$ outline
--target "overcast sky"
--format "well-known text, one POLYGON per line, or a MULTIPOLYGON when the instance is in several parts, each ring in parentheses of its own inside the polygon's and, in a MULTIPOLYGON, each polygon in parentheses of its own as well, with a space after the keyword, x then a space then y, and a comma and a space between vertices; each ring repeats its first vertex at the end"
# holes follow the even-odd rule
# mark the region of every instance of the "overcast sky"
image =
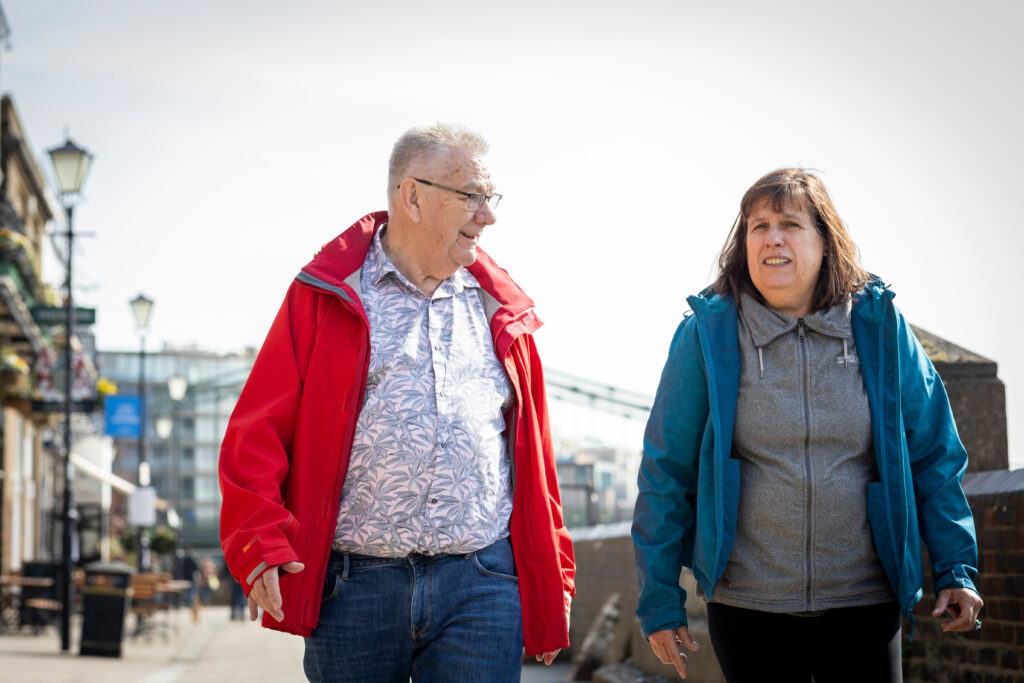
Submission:
POLYGON ((72 0, 4 0, 12 47, 0 54, 0 88, 12 93, 37 157, 63 141, 63 130, 97 155, 75 226, 96 236, 81 240, 76 272, 79 302, 98 308, 97 339, 102 349, 138 348, 128 301, 141 291, 155 299, 149 348, 168 342, 226 351, 260 343, 290 281, 320 246, 367 212, 384 208, 387 156, 396 137, 411 125, 438 120, 462 122, 484 134, 492 144, 488 164, 506 200, 481 243, 533 297, 547 326, 537 335, 543 358, 553 368, 653 395, 672 332, 686 308, 685 296, 705 286, 746 187, 773 167, 800 165, 819 169, 870 270, 890 282, 910 321, 998 362, 1007 390, 1012 460, 1024 466, 1024 369, 1020 349, 1024 320, 1016 291, 1021 220, 1020 160, 1024 152, 1024 2, 970 2, 549 2, 331 2, 72 0))

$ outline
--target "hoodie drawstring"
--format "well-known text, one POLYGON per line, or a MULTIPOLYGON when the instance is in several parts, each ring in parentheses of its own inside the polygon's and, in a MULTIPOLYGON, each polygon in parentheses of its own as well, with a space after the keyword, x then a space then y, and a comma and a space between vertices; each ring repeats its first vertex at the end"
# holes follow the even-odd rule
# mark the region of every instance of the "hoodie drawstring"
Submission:
POLYGON ((846 338, 843 338, 843 364, 844 368, 848 368, 848 343, 846 338))
POLYGON ((763 373, 764 369, 763 356, 762 347, 757 347, 759 361, 760 375, 760 379, 763 379, 763 373))

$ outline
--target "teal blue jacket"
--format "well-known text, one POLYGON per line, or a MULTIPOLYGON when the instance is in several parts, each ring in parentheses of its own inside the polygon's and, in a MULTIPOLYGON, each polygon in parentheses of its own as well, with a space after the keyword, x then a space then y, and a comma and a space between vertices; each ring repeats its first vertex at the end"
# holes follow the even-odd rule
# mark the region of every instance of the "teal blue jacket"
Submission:
MULTIPOLYGON (((740 373, 736 302, 730 297, 705 293, 687 299, 694 314, 686 316, 675 333, 646 429, 632 532, 639 583, 638 614, 644 635, 686 624, 686 592, 678 585, 681 567, 689 567, 709 600, 727 564, 735 536, 740 487, 740 461, 732 456, 732 439, 740 373)), ((903 316, 892 303, 893 292, 876 280, 853 297, 852 328, 869 403, 879 481, 868 484, 868 513, 875 547, 902 612, 908 617, 921 597, 923 580, 921 540, 928 549, 935 592, 950 587, 976 588, 977 552, 973 517, 960 483, 968 462, 942 382, 903 316)))

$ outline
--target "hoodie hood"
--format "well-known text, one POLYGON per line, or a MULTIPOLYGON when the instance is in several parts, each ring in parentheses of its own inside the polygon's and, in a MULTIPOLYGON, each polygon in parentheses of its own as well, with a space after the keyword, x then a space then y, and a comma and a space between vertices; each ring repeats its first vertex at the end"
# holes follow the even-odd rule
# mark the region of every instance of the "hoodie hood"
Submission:
POLYGON ((770 308, 762 304, 746 293, 741 296, 740 311, 755 346, 764 347, 778 337, 794 329, 801 319, 807 328, 824 335, 841 339, 850 339, 852 332, 850 318, 852 303, 851 299, 830 308, 812 313, 799 319, 782 312, 770 308))

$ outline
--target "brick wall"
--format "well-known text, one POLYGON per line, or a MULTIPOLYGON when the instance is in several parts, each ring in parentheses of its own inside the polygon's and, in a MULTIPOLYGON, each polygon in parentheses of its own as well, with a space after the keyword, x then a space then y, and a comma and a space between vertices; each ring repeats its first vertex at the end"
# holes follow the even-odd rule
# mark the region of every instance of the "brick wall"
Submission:
POLYGON ((979 545, 979 589, 985 602, 981 615, 982 630, 972 633, 943 633, 937 620, 930 615, 934 599, 929 576, 924 591, 924 597, 915 610, 917 625, 913 643, 908 642, 909 632, 904 635, 905 679, 909 682, 931 682, 1024 683, 1024 470, 988 472, 966 476, 964 486, 974 515, 979 545))

